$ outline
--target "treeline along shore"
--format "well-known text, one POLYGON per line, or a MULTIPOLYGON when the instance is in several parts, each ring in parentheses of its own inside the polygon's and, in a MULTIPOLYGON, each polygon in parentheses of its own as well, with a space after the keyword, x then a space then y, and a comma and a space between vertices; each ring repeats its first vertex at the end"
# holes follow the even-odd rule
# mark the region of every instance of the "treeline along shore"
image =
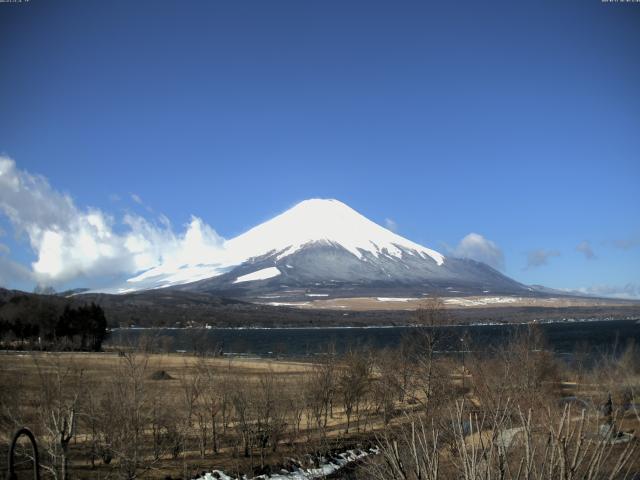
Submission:
POLYGON ((66 299, 52 296, 16 294, 4 300, 0 300, 0 348, 26 350, 63 350, 100 351, 108 333, 106 317, 103 308, 94 303, 78 303, 74 304, 66 299))
MULTIPOLYGON (((169 327, 176 328, 213 326, 226 328, 243 327, 275 328, 286 327, 387 326, 415 325, 415 310, 402 310, 402 304, 398 304, 398 310, 306 309, 258 304, 206 294, 163 289, 119 295, 98 294, 52 295, 43 295, 0 289, 0 319, 4 306, 16 297, 41 306, 59 313, 67 305, 76 308, 94 303, 103 310, 108 327, 169 327)), ((462 324, 485 323, 521 323, 536 320, 559 321, 570 319, 617 319, 640 318, 640 302, 617 301, 610 303, 566 307, 552 306, 488 306, 480 308, 459 308, 447 305, 447 314, 449 322, 462 324)))

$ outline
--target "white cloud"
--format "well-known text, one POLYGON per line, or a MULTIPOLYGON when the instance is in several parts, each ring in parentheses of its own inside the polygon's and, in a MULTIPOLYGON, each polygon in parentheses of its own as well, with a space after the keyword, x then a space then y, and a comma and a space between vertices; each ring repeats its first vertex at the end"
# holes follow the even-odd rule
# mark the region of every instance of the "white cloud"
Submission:
POLYGON ((588 241, 584 241, 577 245, 576 250, 577 251, 583 254, 584 254, 585 258, 589 260, 592 260, 596 258, 596 256, 589 242, 588 241))
POLYGON ((393 232, 397 232, 398 228, 397 222, 394 220, 390 218, 385 218, 384 222, 387 229, 393 231, 393 232))
MULTIPOLYGON (((23 267, 17 273, 18 264, 12 263, 11 271, 22 276, 26 273, 42 284, 53 285, 60 284, 82 277, 86 278, 135 274, 162 264, 173 265, 189 265, 203 258, 213 258, 224 240, 199 218, 193 217, 182 234, 175 234, 167 217, 161 216, 156 224, 140 216, 128 214, 121 220, 121 233, 115 230, 116 222, 113 217, 97 209, 82 209, 76 206, 70 196, 54 190, 45 178, 19 169, 12 159, 0 156, 0 212, 6 215, 18 235, 26 237, 37 258, 31 265, 31 272, 23 267)), ((4 278, 0 278, 3 284, 9 281, 4 278)))
POLYGON ((560 256, 560 252, 556 250, 537 249, 527 252, 527 264, 525 268, 526 269, 547 265, 549 261, 552 257, 560 256))
POLYGON ((140 205, 144 205, 140 196, 134 193, 131 193, 130 196, 132 200, 136 203, 140 205))
POLYGON ((625 299, 640 299, 640 285, 633 283, 628 283, 625 285, 608 285, 604 284, 598 285, 594 285, 587 287, 583 287, 578 289, 581 293, 598 296, 625 299))
POLYGON ((468 233, 458 244, 454 249, 450 249, 451 253, 455 256, 463 258, 468 258, 485 263, 499 270, 504 270, 504 255, 501 249, 492 241, 476 233, 468 233))
POLYGON ((620 249, 625 250, 630 250, 639 246, 640 246, 640 235, 635 236, 623 239, 617 239, 612 242, 613 246, 620 249))

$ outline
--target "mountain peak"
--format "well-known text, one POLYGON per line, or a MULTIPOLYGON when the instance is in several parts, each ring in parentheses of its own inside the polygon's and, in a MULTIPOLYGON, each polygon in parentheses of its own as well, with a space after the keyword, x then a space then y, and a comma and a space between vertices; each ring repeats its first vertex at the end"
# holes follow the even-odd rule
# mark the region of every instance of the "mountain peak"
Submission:
POLYGON ((344 203, 339 200, 331 198, 311 198, 302 201, 298 203, 287 211, 298 210, 340 210, 344 209, 354 211, 353 209, 344 203))
POLYGON ((289 217, 294 221, 298 221, 302 219, 314 219, 315 222, 321 222, 325 225, 330 224, 346 217, 350 217, 354 221, 366 218, 346 204, 336 199, 331 199, 313 198, 299 202, 291 208, 275 218, 284 216, 289 217))
POLYGON ((268 257, 272 256, 276 262, 314 244, 329 245, 348 251, 360 260, 375 258, 401 259, 406 255, 421 259, 432 264, 436 268, 443 265, 445 258, 442 254, 411 241, 377 224, 339 200, 314 198, 300 202, 288 210, 232 239, 225 241, 220 250, 212 253, 216 258, 204 258, 194 264, 168 268, 161 265, 129 280, 129 285, 139 285, 143 288, 147 288, 150 280, 155 287, 179 284, 219 275, 252 259, 268 257), (193 280, 185 279, 190 276, 193 280))
POLYGON ((444 261, 444 256, 437 252, 410 241, 373 222, 339 200, 331 199, 310 199, 301 202, 285 212, 237 237, 227 242, 228 249, 245 252, 278 252, 280 257, 294 253, 306 245, 317 242, 327 242, 344 248, 360 259, 366 251, 377 257, 382 254, 400 258, 404 252, 430 257, 440 266, 444 261))
POLYGON ((344 203, 336 199, 328 199, 312 198, 300 202, 262 225, 276 222, 280 228, 293 228, 304 227, 304 231, 299 233, 308 237, 320 240, 335 235, 337 229, 341 228, 349 230, 354 228, 358 223, 371 221, 344 203))
POLYGON ((328 207, 331 206, 336 206, 340 205, 349 208, 346 204, 337 199, 333 198, 311 198, 300 201, 291 208, 303 207, 318 206, 323 205, 328 207))

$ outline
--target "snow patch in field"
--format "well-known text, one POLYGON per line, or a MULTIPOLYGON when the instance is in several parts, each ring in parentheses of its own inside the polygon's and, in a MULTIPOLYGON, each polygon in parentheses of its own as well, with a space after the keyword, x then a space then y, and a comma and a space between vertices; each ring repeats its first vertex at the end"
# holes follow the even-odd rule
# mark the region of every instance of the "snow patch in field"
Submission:
POLYGON ((494 304, 515 303, 523 299, 519 297, 477 297, 473 298, 448 298, 444 300, 445 304, 465 306, 476 306, 494 304))
POLYGON ((391 297, 377 297, 376 300, 380 302, 407 302, 411 301, 418 300, 418 298, 414 298, 408 297, 409 298, 391 297))
POLYGON ((268 267, 239 277, 233 282, 234 284, 238 283, 251 281, 262 280, 272 278, 277 276, 281 274, 280 270, 276 267, 268 267))
POLYGON ((267 305, 274 306, 299 306, 310 305, 310 302, 268 302, 267 305))
MULTIPOLYGON (((251 480, 307 480, 320 479, 332 474, 349 464, 360 460, 368 456, 379 453, 379 449, 375 447, 366 451, 357 449, 347 451, 331 457, 322 457, 319 462, 319 467, 315 468, 308 468, 296 467, 291 471, 283 470, 279 473, 269 475, 267 474, 252 478, 251 480)), ((231 477, 219 470, 215 470, 194 480, 240 480, 235 477, 231 477)), ((242 480, 248 480, 246 476, 242 476, 242 480)))

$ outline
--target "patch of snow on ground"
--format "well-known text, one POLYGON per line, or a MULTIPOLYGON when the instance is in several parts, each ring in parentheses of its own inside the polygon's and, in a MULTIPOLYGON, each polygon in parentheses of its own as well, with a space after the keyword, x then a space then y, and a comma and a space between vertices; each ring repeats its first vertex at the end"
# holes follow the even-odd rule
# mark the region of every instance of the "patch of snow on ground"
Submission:
MULTIPOLYGON (((283 469, 280 473, 268 475, 266 474, 255 477, 250 480, 305 480, 320 479, 332 474, 349 464, 378 453, 379 448, 372 448, 366 451, 357 449, 347 451, 331 457, 321 457, 318 468, 296 468, 292 471, 288 471, 283 469)), ((240 480, 236 478, 228 476, 223 471, 215 470, 194 480, 240 480)), ((248 480, 246 476, 242 480, 248 480)))
POLYGON ((244 282, 251 281, 262 280, 275 277, 281 274, 280 270, 276 267, 268 267, 239 277, 233 282, 234 284, 244 282))
POLYGON ((310 305, 310 302, 268 302, 267 305, 276 306, 295 306, 310 305))
POLYGON ((477 297, 473 298, 448 298, 444 300, 444 304, 467 306, 475 306, 493 304, 510 303, 514 303, 519 301, 522 299, 519 297, 477 297))
POLYGON ((408 297, 410 298, 390 297, 377 297, 376 300, 380 302, 406 302, 411 301, 418 300, 418 298, 414 298, 408 297))

